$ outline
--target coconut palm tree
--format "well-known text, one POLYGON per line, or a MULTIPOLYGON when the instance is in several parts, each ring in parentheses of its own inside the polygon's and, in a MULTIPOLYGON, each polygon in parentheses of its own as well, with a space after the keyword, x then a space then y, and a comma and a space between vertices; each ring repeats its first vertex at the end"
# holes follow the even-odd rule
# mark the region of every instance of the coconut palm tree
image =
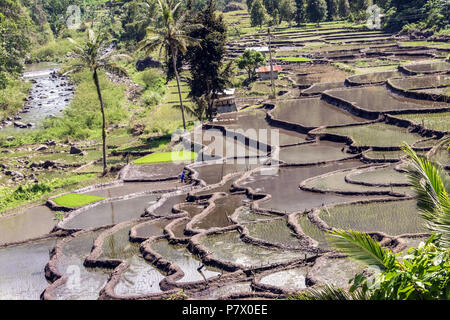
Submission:
MULTIPOLYGON (((433 251, 440 247, 444 248, 442 253, 448 256, 450 247, 450 216, 449 179, 439 164, 433 162, 425 156, 418 155, 409 145, 405 144, 402 149, 410 158, 410 166, 407 170, 408 177, 411 185, 417 195, 417 206, 421 215, 426 221, 426 227, 432 234, 431 238, 426 242, 425 246, 431 245, 433 251), (432 247, 434 242, 438 247, 432 247)), ((352 230, 333 229, 330 233, 333 246, 350 258, 368 266, 375 266, 380 272, 400 270, 405 270, 404 265, 392 251, 383 247, 368 234, 352 230)), ((356 289, 358 284, 356 280, 353 285, 353 292, 347 292, 329 285, 309 290, 296 296, 295 299, 311 300, 326 299, 339 300, 370 299, 369 293, 360 289, 356 289)), ((447 146, 450 140, 447 136, 439 145, 447 146)), ((414 292, 420 299, 420 289, 414 292)), ((449 290, 444 288, 441 290, 449 290)))
POLYGON ((106 174, 107 169, 106 148, 106 121, 104 107, 98 75, 98 70, 103 70, 120 75, 127 76, 127 71, 123 68, 117 65, 114 61, 127 55, 122 55, 114 54, 114 51, 110 48, 111 42, 105 33, 95 34, 95 32, 91 29, 87 31, 87 39, 83 46, 78 46, 72 39, 68 39, 76 45, 74 50, 73 57, 76 61, 72 66, 73 68, 70 72, 78 71, 85 68, 89 68, 92 73, 94 83, 96 87, 102 115, 102 133, 103 155, 103 174, 106 174))
POLYGON ((181 1, 177 2, 170 0, 158 0, 158 7, 160 15, 160 25, 155 27, 151 26, 147 28, 147 37, 140 42, 139 48, 149 55, 159 48, 159 55, 164 49, 166 56, 166 61, 169 62, 169 54, 171 55, 173 68, 177 83, 184 130, 186 130, 184 107, 183 102, 180 85, 180 80, 177 68, 177 61, 178 53, 184 54, 189 46, 198 45, 199 41, 189 36, 191 30, 199 25, 187 24, 187 12, 182 12, 181 1))

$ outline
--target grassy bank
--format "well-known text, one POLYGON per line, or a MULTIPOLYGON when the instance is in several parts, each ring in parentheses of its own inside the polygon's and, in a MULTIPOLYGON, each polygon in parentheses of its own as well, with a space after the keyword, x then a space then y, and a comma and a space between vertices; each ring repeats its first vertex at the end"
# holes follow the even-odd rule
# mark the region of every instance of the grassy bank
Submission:
POLYGON ((31 88, 31 82, 26 82, 20 79, 9 79, 8 83, 5 89, 0 91, 0 119, 4 119, 17 113, 24 105, 24 100, 28 95, 28 93, 31 88))

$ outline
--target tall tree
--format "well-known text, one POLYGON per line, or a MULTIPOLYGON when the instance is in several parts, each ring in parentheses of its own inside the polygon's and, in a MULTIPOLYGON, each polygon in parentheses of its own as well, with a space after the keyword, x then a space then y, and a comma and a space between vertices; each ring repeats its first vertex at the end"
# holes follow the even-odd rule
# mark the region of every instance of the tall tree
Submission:
POLYGON ((281 0, 280 3, 280 17, 282 21, 287 21, 290 25, 293 20, 294 20, 296 11, 295 4, 294 0, 281 0))
POLYGON ((25 56, 30 44, 28 29, 30 23, 29 18, 26 14, 24 9, 17 0, 9 0, 7 1, 0 1, 0 84, 0 89, 5 88, 7 75, 16 75, 16 76, 22 72, 22 60, 25 56))
POLYGON ((328 14, 327 18, 330 22, 331 21, 335 20, 338 16, 338 0, 327 0, 327 14, 328 14))
POLYGON ((306 1, 304 0, 295 0, 296 6, 296 13, 295 20, 297 24, 298 25, 302 25, 300 24, 306 23, 307 14, 306 13, 306 1))
MULTIPOLYGON (((73 65, 74 71, 84 68, 89 68, 92 73, 94 83, 96 87, 102 115, 102 135, 103 157, 103 174, 106 174, 107 170, 106 145, 106 122, 105 111, 98 75, 98 70, 104 70, 121 75, 128 75, 125 69, 117 65, 114 61, 119 58, 126 55, 114 55, 114 51, 109 48, 111 42, 104 33, 96 35, 93 30, 87 30, 87 39, 84 46, 75 45, 74 56, 77 62, 73 65)), ((72 39, 71 41, 76 44, 72 39)))
POLYGON ((310 21, 315 22, 319 25, 321 20, 322 21, 326 18, 327 14, 327 5, 326 0, 310 0, 308 1, 307 10, 307 14, 310 21))
POLYGON ((149 55, 159 48, 160 55, 164 48, 166 55, 166 62, 170 53, 177 84, 181 111, 184 131, 186 129, 186 125, 183 101, 181 92, 180 81, 177 65, 177 58, 179 53, 185 54, 188 46, 192 46, 197 45, 199 41, 189 36, 190 32, 199 26, 187 24, 187 12, 182 11, 181 1, 177 2, 172 2, 172 0, 158 0, 158 8, 160 16, 160 24, 155 27, 151 26, 147 29, 147 35, 149 36, 141 41, 139 47, 141 50, 145 50, 146 54, 149 55))
POLYGON ((244 69, 246 70, 248 75, 248 79, 251 80, 255 75, 255 69, 259 66, 265 63, 265 60, 263 55, 259 52, 252 50, 245 50, 241 57, 240 56, 237 60, 237 65, 240 69, 244 69))
POLYGON ((201 25, 190 33, 191 38, 201 39, 198 46, 189 47, 186 58, 190 66, 191 77, 188 81, 190 88, 190 95, 201 110, 205 100, 207 104, 205 111, 207 116, 211 118, 213 114, 213 102, 217 94, 225 89, 228 83, 231 67, 231 62, 224 65, 224 60, 226 55, 227 27, 222 14, 217 14, 215 2, 211 0, 208 6, 194 15, 191 19, 201 25))
POLYGON ((346 18, 349 16, 350 12, 350 8, 349 1, 347 0, 339 0, 339 4, 338 11, 340 17, 342 18, 346 18))
POLYGON ((267 13, 267 12, 262 2, 262 0, 254 0, 254 1, 251 8, 250 14, 251 22, 251 26, 260 26, 261 29, 266 19, 267 13))

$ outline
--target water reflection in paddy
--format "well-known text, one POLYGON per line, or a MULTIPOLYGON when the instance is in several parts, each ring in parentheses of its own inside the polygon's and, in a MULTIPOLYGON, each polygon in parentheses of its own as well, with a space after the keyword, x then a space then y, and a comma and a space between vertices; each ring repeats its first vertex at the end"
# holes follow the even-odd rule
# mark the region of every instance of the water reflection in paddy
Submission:
POLYGON ((187 250, 185 246, 180 246, 170 245, 167 240, 162 240, 155 242, 151 245, 151 249, 158 253, 165 259, 178 265, 184 273, 184 277, 178 280, 180 282, 188 282, 199 281, 207 279, 222 274, 219 270, 209 267, 203 267, 200 272, 198 268, 203 265, 200 259, 195 256, 187 250))
POLYGON ((97 205, 80 213, 64 223, 63 226, 66 228, 71 228, 80 229, 96 227, 115 224, 140 217, 144 213, 145 209, 157 200, 158 195, 146 195, 130 199, 114 201, 97 205))
POLYGON ((51 239, 17 246, 0 249, 0 300, 38 300, 42 292, 49 284, 46 279, 44 269, 49 260, 49 255, 50 251, 56 244, 56 239, 51 239))
POLYGON ((22 212, 17 214, 0 218, 0 244, 22 241, 27 239, 34 238, 47 234, 52 230, 56 223, 54 219, 55 217, 54 213, 47 206, 39 205, 41 206, 36 206, 26 209, 22 212))

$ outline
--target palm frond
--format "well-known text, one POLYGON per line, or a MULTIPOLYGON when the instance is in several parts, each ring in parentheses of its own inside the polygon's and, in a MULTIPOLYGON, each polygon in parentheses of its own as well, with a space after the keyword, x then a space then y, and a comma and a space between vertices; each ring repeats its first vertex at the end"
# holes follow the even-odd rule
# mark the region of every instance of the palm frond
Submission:
POLYGON ((427 221, 426 226, 430 231, 441 234, 440 244, 445 247, 450 247, 450 201, 447 187, 448 183, 448 179, 444 171, 440 165, 423 156, 419 155, 408 145, 404 143, 402 150, 411 157, 410 166, 407 170, 410 183, 417 194, 417 206, 423 218, 427 221))
POLYGON ((371 238, 368 234, 352 230, 345 231, 336 228, 335 230, 329 231, 331 236, 330 239, 334 247, 344 254, 350 256, 348 257, 368 266, 375 266, 384 271, 389 265, 394 256, 388 249, 382 247, 378 242, 371 238))
POLYGON ((368 300, 369 296, 365 294, 360 290, 351 293, 340 288, 326 284, 315 288, 310 288, 293 296, 288 297, 289 300, 341 300, 368 300))
POLYGON ((123 67, 112 62, 109 62, 101 66, 101 68, 109 72, 120 76, 124 76, 127 77, 128 75, 128 74, 127 70, 123 67))

